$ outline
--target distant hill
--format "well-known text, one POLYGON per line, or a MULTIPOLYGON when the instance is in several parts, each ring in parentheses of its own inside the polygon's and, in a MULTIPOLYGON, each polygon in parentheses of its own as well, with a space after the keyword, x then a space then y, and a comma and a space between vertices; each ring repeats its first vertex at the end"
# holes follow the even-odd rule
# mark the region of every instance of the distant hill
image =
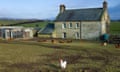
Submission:
POLYGON ((4 25, 7 26, 13 26, 17 25, 28 24, 40 22, 44 22, 44 20, 31 20, 33 21, 29 20, 31 21, 23 21, 15 23, 4 25))
POLYGON ((50 20, 46 20, 32 19, 11 19, 3 18, 1 19, 0 20, 0 26, 18 26, 31 27, 38 27, 42 28, 46 26, 48 23, 49 21, 50 23, 50 20))
POLYGON ((36 22, 43 22, 44 20, 31 19, 13 19, 5 18, 1 18, 0 21, 0 25, 7 26, 11 25, 9 26, 11 26, 19 24, 31 23, 36 22))

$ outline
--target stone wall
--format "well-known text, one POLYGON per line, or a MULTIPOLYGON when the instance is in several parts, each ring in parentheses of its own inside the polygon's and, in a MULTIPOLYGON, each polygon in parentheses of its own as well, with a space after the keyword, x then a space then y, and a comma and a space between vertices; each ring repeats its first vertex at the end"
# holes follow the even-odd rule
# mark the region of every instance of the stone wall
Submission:
POLYGON ((97 21, 99 22, 96 21, 97 22, 92 21, 94 22, 88 22, 90 21, 86 22, 81 22, 81 39, 94 40, 98 39, 101 34, 101 22, 97 21))
POLYGON ((110 18, 107 10, 105 10, 101 18, 102 25, 103 24, 107 25, 106 26, 106 32, 104 33, 109 33, 110 31, 110 18))
MULTIPOLYGON (((62 38, 62 34, 65 32, 67 34, 67 38, 70 39, 76 39, 75 34, 76 33, 78 32, 80 34, 80 27, 76 28, 76 23, 78 23, 80 26, 80 22, 59 22, 55 22, 55 28, 56 34, 56 38, 62 38), (62 26, 63 23, 66 23, 66 28, 63 29, 62 26), (69 24, 72 23, 72 27, 70 28, 69 29, 69 24)), ((79 36, 80 36, 81 35, 79 35, 79 36)), ((79 38, 80 40, 80 37, 79 38)))
POLYGON ((62 38, 63 33, 65 32, 66 34, 66 38, 69 39, 84 39, 91 40, 95 40, 99 39, 100 35, 102 35, 102 33, 105 33, 106 27, 104 22, 96 21, 78 21, 74 22, 55 22, 55 33, 56 31, 55 35, 56 33, 56 38, 62 38), (62 24, 66 23, 64 24, 66 24, 66 28, 62 28, 62 24), (76 38, 76 33, 79 33, 79 37, 76 38), (69 24, 72 23, 72 27, 70 28, 69 29, 69 24), (80 26, 76 28, 76 23, 80 24, 78 25, 80 26))

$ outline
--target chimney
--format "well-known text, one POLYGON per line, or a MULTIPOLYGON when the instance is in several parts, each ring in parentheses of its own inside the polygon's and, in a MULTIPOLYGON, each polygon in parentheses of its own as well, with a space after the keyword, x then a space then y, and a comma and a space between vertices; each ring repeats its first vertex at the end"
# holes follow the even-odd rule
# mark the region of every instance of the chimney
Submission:
POLYGON ((108 4, 106 0, 104 0, 103 5, 103 9, 106 10, 107 10, 107 8, 108 4))
POLYGON ((64 12, 66 7, 64 6, 66 5, 62 4, 60 6, 60 13, 63 13, 64 12))

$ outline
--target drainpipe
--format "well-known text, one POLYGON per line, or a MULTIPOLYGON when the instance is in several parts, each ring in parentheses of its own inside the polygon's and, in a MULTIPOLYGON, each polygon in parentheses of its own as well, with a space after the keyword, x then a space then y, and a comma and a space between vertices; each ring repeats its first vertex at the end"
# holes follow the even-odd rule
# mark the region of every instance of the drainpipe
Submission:
POLYGON ((81 28, 82 24, 81 26, 82 22, 80 20, 80 39, 82 39, 82 28, 81 30, 82 26, 81 28))

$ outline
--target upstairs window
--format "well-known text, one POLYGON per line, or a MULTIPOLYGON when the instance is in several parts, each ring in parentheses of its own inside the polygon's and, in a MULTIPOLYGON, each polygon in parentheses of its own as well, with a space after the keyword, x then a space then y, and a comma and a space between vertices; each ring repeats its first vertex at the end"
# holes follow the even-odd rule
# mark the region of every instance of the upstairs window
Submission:
POLYGON ((70 23, 69 26, 69 28, 72 28, 72 23, 70 23))
POLYGON ((65 29, 66 27, 66 23, 63 23, 62 25, 62 29, 65 29))
POLYGON ((80 27, 78 22, 77 24, 76 22, 76 28, 79 28, 80 27))

